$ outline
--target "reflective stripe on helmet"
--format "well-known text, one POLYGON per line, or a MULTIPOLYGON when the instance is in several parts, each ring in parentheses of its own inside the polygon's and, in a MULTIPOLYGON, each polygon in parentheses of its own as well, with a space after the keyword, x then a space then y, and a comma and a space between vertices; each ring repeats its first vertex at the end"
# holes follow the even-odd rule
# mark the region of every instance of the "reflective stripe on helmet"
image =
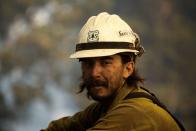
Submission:
POLYGON ((95 49, 130 49, 134 50, 135 48, 133 44, 134 43, 122 42, 94 42, 89 44, 83 43, 77 44, 76 47, 76 51, 86 50, 95 49))

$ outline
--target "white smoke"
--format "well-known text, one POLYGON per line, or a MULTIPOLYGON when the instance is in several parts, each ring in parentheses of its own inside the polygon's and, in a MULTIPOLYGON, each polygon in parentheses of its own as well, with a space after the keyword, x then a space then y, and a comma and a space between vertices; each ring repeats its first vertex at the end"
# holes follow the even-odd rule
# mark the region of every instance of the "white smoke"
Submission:
POLYGON ((20 120, 13 122, 12 123, 11 130, 14 131, 37 131, 43 128, 46 128, 48 125, 50 121, 58 119, 62 117, 71 115, 77 111, 78 111, 78 107, 76 105, 73 101, 71 96, 62 90, 58 88, 57 88, 51 84, 51 85, 46 88, 46 92, 49 97, 51 101, 51 104, 48 105, 48 104, 40 99, 37 99, 33 101, 26 111, 27 111, 25 114, 29 115, 24 118, 25 119, 21 118, 20 120))

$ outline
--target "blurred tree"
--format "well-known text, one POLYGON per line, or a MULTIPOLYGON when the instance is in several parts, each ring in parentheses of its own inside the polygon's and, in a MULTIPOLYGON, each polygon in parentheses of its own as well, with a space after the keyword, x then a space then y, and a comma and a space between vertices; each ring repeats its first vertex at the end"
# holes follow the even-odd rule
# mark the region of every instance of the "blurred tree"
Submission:
POLYGON ((8 29, 10 25, 16 18, 20 16, 21 17, 25 17, 26 10, 31 6, 35 6, 42 5, 48 0, 27 0, 29 1, 23 0, 1 0, 0 3, 0 16, 1 20, 0 25, 0 33, 1 39, 4 39, 5 35, 6 36, 8 29))
MULTIPOLYGON (((0 3, 0 15, 1 19, 0 30, 0 39, 7 39, 7 32, 14 26, 9 26, 22 19, 22 24, 16 25, 19 29, 25 25, 27 29, 22 34, 18 35, 17 31, 11 34, 15 39, 3 41, 4 46, 0 50, 0 84, 9 81, 16 98, 17 108, 21 108, 29 102, 33 101, 37 97, 45 99, 48 97, 45 93, 47 87, 51 85, 48 81, 55 83, 53 86, 59 88, 64 88, 68 91, 78 90, 71 87, 76 87, 79 80, 79 67, 74 65, 67 59, 69 54, 74 51, 74 47, 79 29, 90 15, 95 15, 100 12, 105 11, 118 14, 130 24, 134 31, 139 32, 142 43, 146 49, 146 53, 142 59, 143 63, 139 65, 142 73, 147 79, 147 86, 152 86, 163 98, 170 105, 175 109, 181 110, 176 114, 181 114, 182 119, 186 118, 187 124, 190 129, 194 129, 194 123, 190 121, 194 119, 192 113, 195 108, 194 101, 187 105, 182 107, 181 103, 187 103, 195 99, 194 90, 194 81, 196 72, 195 68, 196 62, 194 59, 195 53, 195 45, 196 39, 194 35, 195 29, 195 1, 191 0, 187 1, 180 0, 164 0, 160 1, 152 0, 147 1, 145 0, 115 0, 111 1, 101 0, 80 0, 53 0, 49 1, 29 0, 2 0, 0 3), (22 72, 19 80, 19 84, 15 83, 11 83, 13 75, 18 69, 22 72), (192 96, 190 99, 186 96, 192 96)), ((0 93, 0 100, 4 108, 0 108, 0 114, 5 111, 7 115, 12 111, 6 106, 4 95, 0 93)), ((78 102, 82 101, 81 96, 76 96, 78 102)), ((88 105, 86 101, 81 104, 82 106, 88 105)))

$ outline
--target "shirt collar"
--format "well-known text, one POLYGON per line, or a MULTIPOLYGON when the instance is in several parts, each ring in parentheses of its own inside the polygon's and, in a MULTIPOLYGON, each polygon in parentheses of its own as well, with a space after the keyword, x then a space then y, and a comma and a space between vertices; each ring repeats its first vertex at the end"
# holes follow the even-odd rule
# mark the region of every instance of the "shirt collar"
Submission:
POLYGON ((125 84, 120 88, 119 89, 117 93, 117 94, 112 102, 109 106, 108 111, 111 109, 122 100, 131 92, 134 92, 138 90, 138 87, 132 87, 127 85, 127 83, 123 83, 125 84))

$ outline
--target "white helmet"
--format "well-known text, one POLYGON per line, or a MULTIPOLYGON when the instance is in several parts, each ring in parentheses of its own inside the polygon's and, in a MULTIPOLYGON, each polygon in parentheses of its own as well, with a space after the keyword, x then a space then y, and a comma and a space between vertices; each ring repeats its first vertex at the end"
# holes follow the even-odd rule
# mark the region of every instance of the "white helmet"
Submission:
POLYGON ((136 55, 140 56, 143 54, 144 50, 140 43, 138 35, 135 33, 133 31, 128 24, 124 21, 117 15, 111 15, 105 12, 103 12, 95 16, 90 17, 79 33, 79 37, 78 44, 76 44, 76 52, 71 55, 70 54, 70 58, 80 58, 95 57, 108 56, 113 55, 119 53, 127 52, 131 52, 135 54, 136 55))

